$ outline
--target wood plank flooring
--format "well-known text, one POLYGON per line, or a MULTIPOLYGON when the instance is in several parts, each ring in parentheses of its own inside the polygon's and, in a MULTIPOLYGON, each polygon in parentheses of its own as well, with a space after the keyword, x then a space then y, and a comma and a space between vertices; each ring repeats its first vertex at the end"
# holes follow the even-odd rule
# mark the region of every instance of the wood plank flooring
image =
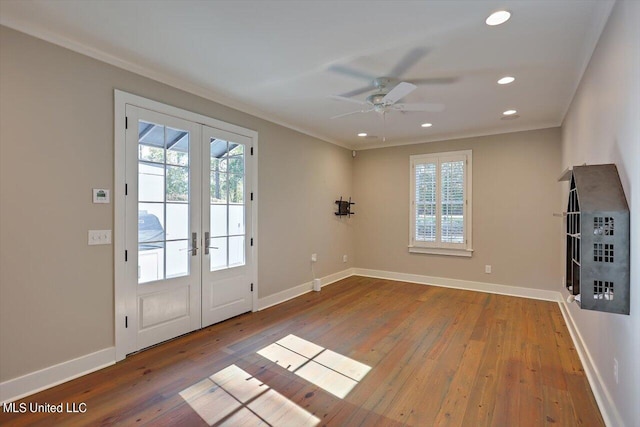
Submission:
POLYGON ((557 303, 360 277, 353 277, 263 311, 243 315, 131 356, 115 365, 26 398, 18 403, 86 404, 86 413, 0 413, 0 425, 31 426, 135 425, 172 426, 228 425, 233 426, 560 426, 604 426, 603 421, 557 303))

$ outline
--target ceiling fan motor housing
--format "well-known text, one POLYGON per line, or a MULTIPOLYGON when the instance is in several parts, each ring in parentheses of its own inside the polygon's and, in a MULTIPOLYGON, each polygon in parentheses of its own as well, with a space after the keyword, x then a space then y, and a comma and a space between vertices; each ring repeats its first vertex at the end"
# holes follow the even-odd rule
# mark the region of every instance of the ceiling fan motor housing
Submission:
POLYGON ((376 106, 384 106, 385 104, 383 100, 386 95, 386 93, 376 93, 367 97, 366 100, 375 107, 376 106))

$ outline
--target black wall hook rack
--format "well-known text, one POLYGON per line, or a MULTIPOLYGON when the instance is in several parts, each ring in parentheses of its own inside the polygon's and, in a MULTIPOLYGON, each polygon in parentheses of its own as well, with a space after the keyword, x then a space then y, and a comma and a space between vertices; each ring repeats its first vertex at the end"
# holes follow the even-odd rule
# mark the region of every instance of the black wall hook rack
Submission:
POLYGON ((338 206, 338 211, 334 213, 337 216, 350 216, 355 214, 356 213, 351 211, 351 205, 352 205, 356 204, 350 200, 352 199, 350 197, 348 201, 344 200, 341 196, 340 200, 336 200, 335 202, 338 206))

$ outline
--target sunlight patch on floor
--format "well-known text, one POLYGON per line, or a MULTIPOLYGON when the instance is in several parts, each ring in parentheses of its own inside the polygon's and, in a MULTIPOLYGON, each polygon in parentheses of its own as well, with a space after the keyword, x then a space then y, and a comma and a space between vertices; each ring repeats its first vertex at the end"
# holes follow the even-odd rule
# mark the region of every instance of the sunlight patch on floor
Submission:
POLYGON ((179 394, 208 425, 231 426, 274 426, 287 425, 314 426, 318 424, 320 420, 234 364, 187 388, 179 394))
POLYGON ((314 384, 339 398, 344 398, 372 368, 364 364, 345 356, 293 335, 288 335, 280 340, 258 351, 258 354, 314 384))

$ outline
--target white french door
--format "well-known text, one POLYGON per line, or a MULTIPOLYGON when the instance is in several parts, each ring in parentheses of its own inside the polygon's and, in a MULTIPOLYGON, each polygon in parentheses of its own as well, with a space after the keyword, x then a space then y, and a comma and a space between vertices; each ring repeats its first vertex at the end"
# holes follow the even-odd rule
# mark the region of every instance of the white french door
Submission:
POLYGON ((133 106, 127 105, 126 110, 128 125, 126 138, 127 215, 127 280, 132 291, 130 304, 131 324, 136 330, 136 351, 199 328, 201 323, 200 295, 201 291, 201 259, 198 246, 198 237, 201 233, 201 178, 201 126, 191 122, 133 106))
POLYGON ((246 137, 203 125, 203 141, 207 152, 204 156, 203 170, 207 171, 208 185, 203 186, 203 230, 205 238, 202 277, 202 326, 204 327, 250 310, 252 306, 252 296, 251 269, 252 261, 251 221, 245 220, 251 217, 251 195, 249 184, 251 180, 251 169, 248 164, 248 157, 251 147, 251 139, 246 137))
POLYGON ((117 358, 189 332, 252 310, 255 268, 252 235, 253 224, 251 183, 252 177, 251 155, 254 140, 250 137, 126 103, 125 158, 124 234, 125 258, 121 286, 116 276, 116 346, 117 358), (124 315, 124 328, 120 324, 119 313, 124 315))

